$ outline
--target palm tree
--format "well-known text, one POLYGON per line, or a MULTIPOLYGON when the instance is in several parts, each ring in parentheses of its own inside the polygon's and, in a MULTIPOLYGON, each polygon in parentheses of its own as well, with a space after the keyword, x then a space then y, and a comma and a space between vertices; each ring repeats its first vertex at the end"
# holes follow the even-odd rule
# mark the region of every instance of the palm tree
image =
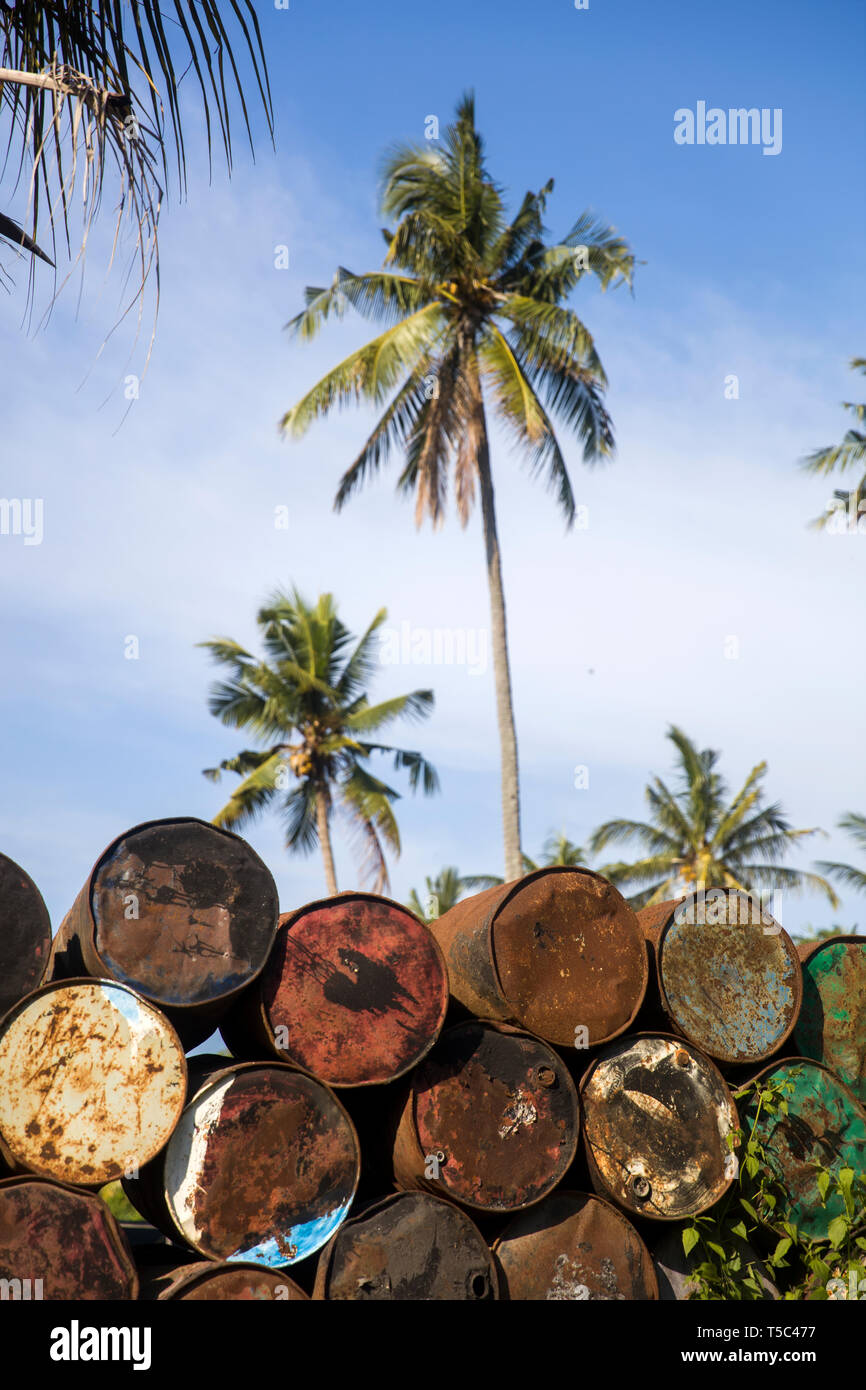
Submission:
POLYGON ((497 885, 502 880, 486 875, 460 875, 458 869, 452 866, 445 866, 435 878, 425 877, 425 894, 423 901, 415 889, 411 891, 407 906, 421 919, 429 922, 441 916, 457 903, 466 892, 477 891, 497 885))
POLYGON ((581 440, 586 462, 613 452, 612 424, 603 404, 605 374, 588 330, 564 301, 588 271, 606 288, 612 282, 631 282, 634 254, 616 232, 585 211, 564 238, 548 243, 543 218, 553 181, 526 195, 511 222, 507 220, 502 193, 487 172, 471 94, 464 97, 440 144, 395 148, 385 160, 382 185, 382 215, 397 224, 384 232, 387 249, 382 269, 357 275, 340 266, 329 288, 306 288, 306 307, 288 325, 301 340, 310 340, 331 315, 341 316, 347 303, 386 329, 332 369, 281 418, 282 431, 297 438, 336 405, 365 400, 383 409, 377 424, 339 484, 334 507, 339 510, 397 447, 404 457, 397 490, 415 496, 416 526, 427 516, 435 527, 444 517, 450 465, 458 517, 465 526, 479 490, 492 621, 492 644, 501 763, 505 871, 509 880, 521 874, 518 758, 506 632, 506 615, 486 412, 491 408, 523 452, 533 474, 542 474, 569 526, 576 512, 570 479, 551 416, 556 417, 581 440))
MULTIPOLYGON (((524 875, 552 866, 582 867, 587 865, 589 856, 586 850, 568 839, 564 831, 557 834, 551 834, 545 842, 542 853, 538 860, 534 860, 525 852, 521 854, 522 869, 520 874, 524 875)), ((485 876, 484 887, 503 884, 505 880, 501 877, 485 876)))
POLYGON ((817 833, 816 829, 792 830, 778 803, 764 806, 761 784, 767 769, 766 761, 754 766, 736 797, 728 803, 728 789, 716 768, 720 754, 712 749, 700 750, 677 726, 671 726, 667 735, 677 750, 681 786, 674 793, 656 776, 644 791, 651 817, 649 821, 613 820, 599 827, 589 841, 594 853, 613 843, 636 840, 646 853, 640 860, 605 865, 600 871, 618 885, 644 886, 629 901, 638 908, 703 888, 729 888, 751 893, 760 888, 783 886, 795 892, 808 888, 823 891, 835 908, 839 901, 829 882, 817 875, 781 866, 775 860, 789 851, 799 839, 817 833))
POLYGON ((524 873, 532 872, 542 867, 558 866, 579 867, 587 865, 588 852, 582 847, 569 840, 564 831, 557 834, 551 834, 545 842, 540 860, 535 862, 527 855, 523 854, 524 873))
MULTIPOLYGON (((99 207, 106 173, 117 192, 116 246, 124 215, 128 215, 136 232, 137 289, 128 309, 142 296, 149 274, 158 272, 157 220, 169 169, 167 144, 174 147, 180 191, 185 192, 185 155, 181 115, 185 75, 197 85, 198 108, 204 115, 209 156, 213 117, 218 125, 229 171, 232 157, 229 87, 234 89, 252 145, 244 88, 237 67, 241 52, 249 64, 271 134, 273 121, 266 66, 255 8, 248 0, 173 0, 137 0, 129 6, 104 0, 21 0, 0 6, 0 106, 8 117, 7 167, 29 178, 26 228, 5 213, 0 214, 0 237, 53 266, 55 262, 36 242, 42 228, 49 230, 54 257, 59 241, 72 256, 69 213, 80 198, 83 223, 78 259, 84 255, 89 228, 99 207), (238 59, 232 49, 231 27, 240 41, 238 59)), ((30 290, 35 261, 30 261, 30 290)))
MULTIPOLYGON (((853 428, 847 431, 841 443, 814 451, 801 462, 807 472, 824 475, 844 471, 850 467, 866 468, 866 434, 853 428)), ((834 501, 823 515, 811 523, 813 527, 820 529, 826 528, 834 516, 847 515, 849 508, 857 518, 866 510, 866 470, 851 495, 844 491, 834 491, 834 501)), ((866 403, 843 402, 843 406, 862 426, 866 421, 866 403)), ((866 358, 853 358, 850 363, 851 369, 866 373, 866 358)))
MULTIPOLYGON (((848 864, 828 861, 820 861, 817 866, 825 873, 835 878, 841 883, 859 892, 866 892, 866 872, 848 864)), ((837 826, 848 833, 860 850, 866 852, 866 815, 850 812, 842 816, 837 826)))
POLYGON ((402 717, 420 719, 430 714, 435 700, 430 690, 420 690, 370 705, 365 688, 377 664, 373 646, 375 632, 388 616, 382 608, 357 642, 337 617, 331 594, 323 594, 313 608, 294 590, 289 594, 277 590, 256 616, 266 656, 260 661, 232 639, 218 638, 199 644, 229 671, 227 680, 212 685, 208 709, 229 727, 249 729, 266 746, 260 751, 245 750, 203 774, 216 782, 224 769, 243 778, 213 823, 237 830, 276 802, 281 802, 288 849, 309 852, 318 844, 322 850, 328 894, 338 891, 331 842, 331 815, 336 803, 366 850, 362 870, 374 875, 374 891, 381 892, 389 885, 383 842, 399 854, 400 838, 392 804, 400 794, 371 773, 366 764, 372 752, 394 754, 394 767, 408 770, 411 790, 421 784, 428 795, 439 789, 436 771, 419 753, 367 741, 365 736, 402 717))

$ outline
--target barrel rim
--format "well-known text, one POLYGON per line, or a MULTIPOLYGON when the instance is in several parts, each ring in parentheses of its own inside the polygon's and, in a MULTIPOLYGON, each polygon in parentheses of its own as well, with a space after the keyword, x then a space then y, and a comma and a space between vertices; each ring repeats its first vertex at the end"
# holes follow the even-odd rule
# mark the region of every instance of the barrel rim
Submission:
POLYGON ((454 1199, 431 1191, 425 1188, 409 1189, 400 1189, 372 1198, 358 1208, 354 1215, 349 1215, 334 1233, 318 1256, 313 1297, 313 1301, 330 1301, 328 1295, 338 1243, 340 1239, 349 1228, 407 1199, 424 1199, 450 1208, 470 1224, 487 1256, 494 1302, 501 1298, 501 1282, 492 1249, 469 1213, 454 1199))
MULTIPOLYGON (((567 1160, 559 1169, 559 1176, 553 1177, 537 1197, 525 1202, 517 1210, 526 1210, 536 1205, 555 1190, 576 1158, 582 1134, 582 1110, 578 1088, 564 1060, 553 1045, 524 1027, 499 1020, 470 1018, 458 1021, 442 1031, 436 1044, 441 1043, 445 1037, 470 1028, 485 1028, 504 1035, 528 1039, 536 1043, 549 1053, 555 1066, 557 1079, 564 1082, 572 1097, 574 1122, 569 1142, 563 1147, 567 1160)), ((409 1112, 411 1142, 423 1161, 424 1156, 418 1132, 417 1115, 417 1082, 422 1062, 411 1079, 409 1093, 403 1113, 409 1112)), ((455 1205, 493 1216, 506 1215, 500 1209, 476 1202, 469 1198, 448 1195, 455 1205)), ((425 1186, 423 1179, 421 1189, 435 1196, 439 1195, 425 1186)))
POLYGON ((141 994, 160 1008, 182 1013, 231 1003, 258 978, 264 969, 274 944, 279 918, 279 893, 271 870, 254 848, 241 836, 232 831, 196 816, 186 815, 152 819, 138 823, 114 838, 103 850, 92 867, 81 894, 85 900, 88 944, 100 966, 107 972, 108 968, 96 945, 96 921, 93 909, 93 894, 97 875, 103 864, 122 842, 131 836, 154 827, 182 824, 195 824, 243 845, 252 857, 265 871, 273 886, 275 912, 270 944, 258 968, 232 990, 209 999, 185 1003, 166 1000, 155 994, 141 994))
POLYGON ((99 1216, 104 1219, 111 1243, 129 1283, 130 1290, 130 1301, 138 1301, 140 1293, 139 1273, 120 1222, 111 1211, 107 1204, 95 1191, 37 1173, 26 1172, 0 1179, 0 1191, 22 1185, 35 1183, 40 1185, 63 1190, 86 1202, 97 1205, 99 1216))
POLYGON ((12 857, 0 851, 0 869, 4 863, 10 866, 26 880, 27 884, 34 892, 40 916, 44 918, 44 922, 47 927, 49 944, 52 938, 51 920, 49 910, 39 887, 30 874, 12 857))
MULTIPOLYGON (((740 1116, 733 1090, 714 1059, 689 1039, 677 1034, 654 1030, 642 1030, 605 1046, 588 1064, 580 1080, 578 1087, 581 1105, 581 1135, 591 1177, 602 1181, 587 1134, 584 1093, 594 1070, 599 1064, 608 1059, 606 1055, 614 1046, 621 1046, 625 1042, 636 1042, 642 1039, 660 1039, 672 1043, 678 1048, 696 1053, 701 1062, 712 1071, 721 1084, 723 1096, 727 1101, 733 1122, 730 1132, 740 1129, 740 1116)), ((732 1174, 716 1194, 694 1213, 670 1215, 653 1214, 642 1218, 660 1224, 673 1224, 691 1219, 708 1211, 728 1192, 737 1178, 732 1174)), ((622 1203, 622 1209, 639 1217, 641 1213, 622 1203)), ((606 1199, 619 1206, 617 1199, 610 1193, 606 1199)))
POLYGON ((270 1268, 252 1261, 244 1261, 210 1260, 202 1258, 177 1267, 185 1272, 172 1282, 158 1294, 156 1301, 172 1301, 181 1299, 183 1293, 200 1284, 205 1284, 218 1275, 240 1271, 253 1271, 292 1284, 297 1293, 302 1295, 302 1300, 287 1300, 291 1301, 310 1301, 309 1297, 297 1282, 293 1280, 281 1270, 270 1268), (187 1268, 191 1264, 195 1264, 196 1268, 187 1268))
MULTIPOLYGON (((768 1073, 780 1068, 802 1063, 826 1073, 834 1084, 843 1092, 851 1107, 857 1113, 866 1129, 866 1106, 859 1097, 838 1075, 832 1068, 811 1058, 803 1056, 777 1058, 741 1084, 740 1090, 750 1089, 757 1086, 768 1073)), ((760 1224, 770 1230, 776 1229, 771 1219, 759 1215, 760 1224)), ((826 1244, 830 1235, 811 1237, 817 1244, 826 1244)), ((743 1097, 743 1109, 745 1114, 752 1102, 748 1098, 743 1097)), ((861 1218, 854 1230, 863 1230, 861 1212, 861 1218)))
MULTIPOLYGON (((628 1019, 613 1032, 596 1041, 592 1046, 602 1046, 627 1032, 637 1017, 644 1003, 649 983, 649 966, 636 914, 616 885, 598 871, 576 865, 549 865, 539 867, 516 879, 487 891, 501 893, 499 900, 490 904, 478 925, 484 929, 485 942, 494 980, 501 999, 512 1012, 511 1016, 519 1027, 529 1031, 513 1011, 515 1007, 514 1001, 505 991, 499 970, 494 944, 494 923, 501 911, 530 883, 546 876, 562 874, 578 875, 592 879, 614 892, 635 919, 634 941, 640 973, 640 986, 637 992, 637 1002, 628 1019)), ((578 1050, 566 1043, 548 1043, 548 1045, 571 1052, 578 1050)))
POLYGON ((856 933, 842 933, 813 942, 804 942, 796 948, 802 967, 822 950, 839 944, 852 945, 859 945, 866 948, 866 935, 860 935, 856 933))
MULTIPOLYGON (((674 912, 680 904, 698 896, 698 889, 670 902, 674 908, 669 919, 654 934, 644 935, 654 954, 659 995, 663 1010, 673 1025, 679 1029, 683 1038, 697 1046, 714 1060, 731 1065, 742 1065, 757 1064, 776 1053, 789 1039, 793 1033, 799 1017, 803 995, 802 962, 792 938, 778 922, 779 932, 774 934, 782 943, 789 959, 793 964, 793 998, 785 1031, 774 1040, 771 1052, 757 1057, 714 1050, 711 1054, 707 1051, 705 1043, 694 1040, 673 1012, 665 987, 662 965, 662 956, 665 942, 669 931, 674 922, 674 912)), ((723 889, 727 894, 748 899, 751 895, 739 889, 723 889)))
POLYGON ((277 1048, 274 1031, 263 998, 264 973, 276 947, 279 934, 284 931, 290 936, 292 926, 311 912, 328 907, 341 900, 366 900, 397 909, 425 931, 441 970, 443 989, 437 1024, 431 1038, 422 1051, 399 1070, 380 1080, 375 1079, 353 1082, 327 1080, 325 1084, 339 1090, 361 1090, 365 1088, 388 1085, 406 1076, 424 1061, 441 1036, 450 1003, 450 981, 444 952, 430 926, 403 904, 394 899, 365 890, 350 889, 336 894, 313 900, 299 907, 279 915, 271 951, 256 981, 255 1008, 270 1045, 279 1060, 287 1059, 299 1069, 319 1078, 317 1074, 295 1059, 289 1050, 277 1048))
MULTIPOLYGON (((655 1298, 646 1301, 658 1301, 660 1294, 652 1250, 635 1224, 616 1204, 613 1200, 592 1191, 588 1192, 574 1188, 561 1187, 553 1190, 542 1201, 552 1201, 559 1197, 568 1198, 581 1198, 598 1204, 607 1209, 638 1241, 647 1257, 646 1266, 651 1279, 651 1286, 655 1291, 655 1298)), ((492 1252, 498 1258, 501 1245, 507 1239, 510 1228, 518 1223, 531 1208, 514 1213, 491 1246, 492 1252)))
POLYGON ((589 1060, 578 1084, 578 1088, 581 1094, 590 1077, 592 1070, 599 1064, 607 1059, 606 1054, 614 1044, 620 1046, 625 1042, 637 1041, 647 1039, 661 1039, 674 1044, 679 1048, 689 1049, 693 1052, 716 1073, 733 1100, 733 1093, 727 1079, 721 1071, 716 1060, 696 1043, 680 1034, 654 1029, 645 1029, 631 1034, 625 1039, 614 1039, 611 1044, 605 1044, 593 1058, 589 1060))
MULTIPOLYGON (((103 987, 122 990, 156 1014, 158 1021, 164 1026, 177 1049, 183 1085, 179 1092, 181 1103, 174 1120, 172 1128, 161 1146, 160 1153, 169 1141, 182 1113, 184 1089, 188 1083, 188 1071, 186 1055, 182 1043, 172 1022, 156 1005, 131 987, 111 978, 100 978, 89 976, 76 976, 68 979, 52 980, 42 984, 18 1001, 0 1020, 0 1042, 19 1011, 44 994, 74 986, 103 987)), ((60 1179, 40 1168, 34 1168, 16 1155, 5 1137, 0 1135, 14 1161, 23 1165, 31 1175, 64 1185, 60 1179)), ((123 1175, 123 1170, 118 1170, 113 1176, 102 1178, 93 1183, 72 1184, 77 1190, 95 1192, 107 1183, 119 1180, 123 1175)))
MULTIPOLYGON (((332 1088, 324 1081, 302 1068, 290 1063, 276 1059, 230 1062, 230 1064, 209 1074, 195 1092, 188 1096, 181 1113, 181 1117, 207 1089, 230 1076, 255 1070, 277 1070, 296 1074, 322 1088, 334 1102, 347 1125, 354 1152, 353 1181, 346 1208, 345 1220, 352 1208, 360 1182, 362 1157, 359 1137, 353 1120, 332 1088)), ((198 1246, 194 1246, 178 1224, 165 1181, 168 1151, 177 1135, 180 1123, 179 1117, 171 1134, 156 1158, 158 1165, 158 1186, 162 1202, 179 1239, 191 1250, 211 1262, 238 1264, 257 1263, 254 1261, 226 1261, 222 1255, 210 1254, 198 1246)), ((258 1265, 259 1268, 278 1269, 290 1268, 295 1261, 288 1261, 284 1266, 270 1266, 258 1265)), ((319 1252, 313 1250, 306 1258, 310 1258, 319 1252)), ((342 1220, 334 1234, 342 1227, 342 1220)))
POLYGON ((825 1072, 837 1086, 849 1096, 855 1108, 861 1112, 866 1122, 866 1106, 855 1091, 846 1083, 832 1067, 813 1058, 802 1055, 795 1055, 775 1058, 762 1067, 759 1071, 744 1079, 738 1086, 738 1092, 753 1087, 769 1073, 780 1068, 801 1064, 825 1072))

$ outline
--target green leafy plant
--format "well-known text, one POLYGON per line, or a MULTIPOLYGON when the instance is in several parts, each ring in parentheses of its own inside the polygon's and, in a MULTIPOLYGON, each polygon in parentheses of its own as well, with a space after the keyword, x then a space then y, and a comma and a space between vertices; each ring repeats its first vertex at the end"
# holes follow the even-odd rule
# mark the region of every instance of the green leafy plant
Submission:
POLYGON ((794 1089, 795 1067, 783 1081, 762 1081, 759 1088, 750 1085, 735 1093, 736 1101, 750 1100, 751 1124, 728 1134, 728 1147, 742 1149, 737 1178, 724 1197, 711 1211, 695 1218, 682 1231, 683 1251, 692 1261, 688 1272, 693 1283, 690 1299, 694 1301, 756 1301, 771 1297, 771 1280, 785 1301, 866 1298, 866 1237, 862 1233, 866 1219, 866 1177, 847 1166, 835 1172, 816 1163, 817 1185, 823 1207, 833 1211, 825 1241, 809 1237, 783 1215, 787 1205, 787 1196, 760 1138, 764 1117, 788 1113, 788 1100, 794 1089))
MULTIPOLYGON (((789 1096, 794 1084, 790 1078, 782 1082, 762 1085, 749 1129, 738 1128, 729 1132, 727 1139, 729 1150, 742 1149, 736 1180, 721 1201, 709 1212, 694 1218, 682 1233, 683 1251, 688 1258, 696 1251, 699 1258, 689 1273, 696 1284, 690 1298, 699 1301, 721 1300, 744 1301, 764 1300, 768 1295, 766 1285, 761 1282, 763 1264, 765 1281, 771 1272, 783 1267, 794 1240, 786 1233, 781 1235, 773 1252, 762 1261, 752 1246, 753 1238, 763 1244, 765 1222, 771 1219, 783 1196, 777 1179, 765 1156, 759 1133, 760 1121, 765 1114, 787 1113, 789 1096)), ((739 1100, 751 1093, 750 1087, 736 1093, 735 1099, 739 1100)))

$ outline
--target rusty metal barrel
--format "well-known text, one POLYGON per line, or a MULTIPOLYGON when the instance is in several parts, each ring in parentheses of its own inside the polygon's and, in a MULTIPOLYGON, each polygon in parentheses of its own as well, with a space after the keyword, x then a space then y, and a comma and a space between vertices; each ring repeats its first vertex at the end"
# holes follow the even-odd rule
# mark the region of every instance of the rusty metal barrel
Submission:
POLYGON ((44 985, 14 1006, 0 1025, 0 1137, 14 1160, 31 1172, 75 1185, 100 1186, 154 1157, 165 1144, 182 1112, 186 1082, 186 1061, 177 1033, 161 1012, 126 986, 88 978, 44 985))
POLYGON ((272 874, 252 848, 238 836, 192 817, 145 822, 117 837, 101 855, 55 937, 48 978, 59 979, 88 974, 97 978, 112 978, 131 987, 165 1011, 189 1047, 208 1038, 235 997, 261 971, 275 938, 279 900, 272 874))
MULTIPOLYGON (((744 1127, 751 1128, 757 1118, 755 1137, 763 1145, 768 1165, 782 1192, 769 1224, 785 1221, 793 1223, 807 1238, 826 1240, 830 1222, 845 1211, 843 1197, 831 1192, 823 1205, 817 1180, 819 1168, 827 1169, 834 1179, 845 1166, 862 1174, 866 1168, 866 1111, 851 1090, 828 1068, 810 1059, 793 1057, 783 1059, 763 1069, 755 1078, 742 1108, 744 1127), (787 1114, 779 1110, 758 1114, 759 1094, 787 1082, 787 1114)), ((866 1222, 866 1209, 858 1219, 866 1222)))
POLYGON ((51 926, 48 912, 38 888, 26 872, 10 858, 0 853, 0 1018, 19 1000, 38 986, 46 969, 51 945, 51 926))
POLYGON ((97 1196, 36 1176, 18 1176, 0 1181, 0 1299, 91 1301, 133 1300, 138 1297, 139 1281, 128 1246, 119 1225, 103 1202, 97 1196))
POLYGON ((632 1223, 610 1203, 595 1195, 559 1189, 510 1221, 493 1246, 500 1273, 502 1297, 514 1301, 649 1301, 659 1298, 651 1254, 632 1223))
POLYGON ((562 1178, 576 1154, 579 1129, 579 1108, 576 1088, 562 1058, 540 1038, 510 1026, 488 1021, 469 1021, 445 1030, 433 1051, 415 1070, 398 1122, 393 1151, 394 1172, 399 1188, 428 1190, 476 1211, 492 1213, 517 1211, 543 1198, 562 1178))
POLYGON ((483 1237, 468 1215, 450 1202, 425 1192, 401 1192, 388 1195, 347 1220, 320 1255, 313 1298, 321 1301, 489 1301, 498 1297, 498 1282, 493 1258, 483 1237))
POLYGON ((802 996, 800 963, 792 940, 753 895, 732 890, 710 889, 643 910, 639 917, 646 936, 654 943, 662 1007, 672 1027, 718 1062, 737 1064, 764 1061, 785 1043, 796 1023, 802 996))
POLYGON ((829 1066, 855 1093, 862 1104, 866 1105, 866 939, 856 935, 842 935, 815 943, 803 943, 798 947, 803 971, 803 999, 794 1034, 796 1048, 803 1055, 829 1066))
POLYGON ((167 1301, 309 1301, 308 1295, 286 1275, 250 1262, 220 1262, 199 1260, 151 1274, 142 1284, 142 1297, 150 1300, 167 1301))
POLYGON ((349 892, 305 906, 282 917, 273 950, 261 976, 239 1001, 220 1031, 235 1057, 272 1055, 294 1063, 337 1088, 384 1084, 405 1074, 425 1056, 440 1033, 448 1003, 448 982, 442 954, 430 929, 401 904, 371 893, 349 892))
POLYGON ((689 1042, 666 1034, 638 1034, 611 1044, 589 1066, 580 1083, 584 1147, 594 1190, 634 1215, 657 1220, 678 1220, 707 1210, 723 1195, 737 1173, 737 1160, 726 1137, 738 1128, 738 1116, 730 1091, 716 1065, 689 1042))
POLYGON ((276 1269, 298 1262, 324 1245, 345 1218, 357 1188, 361 1160, 356 1132, 340 1102, 326 1085, 288 1064, 275 1062, 226 1065, 226 1059, 212 1056, 191 1059, 189 1097, 170 1139, 155 1161, 122 1183, 135 1208, 159 1230, 210 1260, 252 1262, 276 1269))
POLYGON ((584 869, 553 867, 535 871, 516 881, 467 897, 430 925, 445 954, 453 997, 472 1015, 521 1026, 559 1047, 595 1047, 625 1032, 632 1025, 644 997, 648 974, 645 948, 634 913, 616 888, 600 875, 584 869))

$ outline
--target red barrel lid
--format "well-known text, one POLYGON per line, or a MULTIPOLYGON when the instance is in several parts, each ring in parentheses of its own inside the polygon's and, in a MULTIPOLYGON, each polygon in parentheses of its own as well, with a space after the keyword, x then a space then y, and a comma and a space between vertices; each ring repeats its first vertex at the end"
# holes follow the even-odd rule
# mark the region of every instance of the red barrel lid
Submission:
POLYGON ((280 1053, 336 1087, 378 1084, 392 1080, 409 1071, 431 1048, 441 1029, 448 1003, 448 981, 442 954, 430 930, 398 903, 368 893, 351 893, 316 902, 284 917, 260 985, 264 1012, 280 1053))

